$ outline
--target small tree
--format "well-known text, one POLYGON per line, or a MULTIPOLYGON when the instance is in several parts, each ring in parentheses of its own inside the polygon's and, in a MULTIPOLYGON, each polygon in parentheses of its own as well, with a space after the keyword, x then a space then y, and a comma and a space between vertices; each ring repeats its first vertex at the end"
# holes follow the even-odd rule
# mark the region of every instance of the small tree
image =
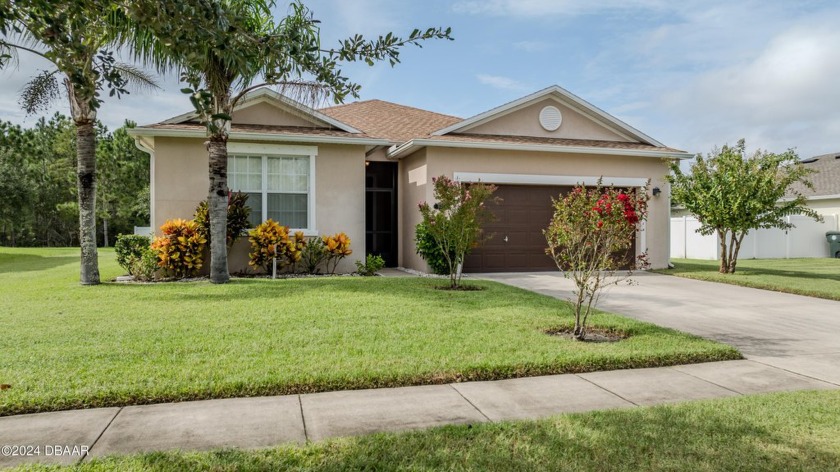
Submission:
POLYGON ((421 201, 419 205, 424 225, 438 246, 446 261, 450 282, 450 288, 455 289, 460 286, 461 268, 467 253, 482 242, 482 227, 493 217, 486 204, 496 190, 496 186, 481 183, 465 184, 450 179, 445 176, 433 178, 434 196, 437 201, 433 206, 421 201))
POLYGON ((544 232, 548 246, 546 251, 553 259, 566 278, 570 278, 575 282, 574 303, 575 324, 573 333, 574 339, 583 340, 586 334, 586 324, 592 308, 596 304, 603 288, 626 281, 634 268, 641 268, 647 264, 644 253, 633 261, 627 256, 633 249, 635 233, 639 230, 647 214, 647 193, 637 196, 615 189, 602 187, 599 182, 598 186, 593 188, 578 186, 561 199, 553 200, 554 214, 548 227, 544 232), (625 277, 615 277, 618 270, 629 265, 628 271, 625 277))
POLYGON ((745 142, 742 138, 733 148, 727 145, 715 150, 706 159, 698 155, 688 175, 682 172, 678 163, 672 163, 669 179, 672 187, 672 201, 683 206, 696 216, 701 225, 698 232, 704 235, 717 234, 720 246, 720 273, 734 273, 741 244, 748 231, 763 228, 789 229, 793 227, 784 217, 801 213, 822 222, 822 217, 806 206, 806 198, 791 187, 798 182, 809 188, 814 188, 808 177, 813 171, 801 165, 793 149, 779 155, 759 150, 751 156, 746 155, 745 142))

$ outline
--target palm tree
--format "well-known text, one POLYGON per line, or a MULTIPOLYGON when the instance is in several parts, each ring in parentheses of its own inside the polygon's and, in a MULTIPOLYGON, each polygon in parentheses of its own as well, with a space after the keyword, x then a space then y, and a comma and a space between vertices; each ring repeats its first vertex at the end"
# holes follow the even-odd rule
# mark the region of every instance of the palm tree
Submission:
POLYGON ((0 42, 0 66, 19 52, 26 52, 45 58, 55 69, 42 71, 22 90, 21 105, 29 114, 45 108, 62 93, 62 84, 70 106, 70 114, 76 127, 77 177, 81 256, 80 282, 84 285, 94 285, 100 282, 96 241, 96 177, 95 158, 96 138, 95 125, 98 107, 103 103, 99 93, 108 88, 112 97, 127 93, 128 86, 156 87, 154 81, 141 70, 135 67, 118 63, 110 51, 120 46, 118 32, 127 19, 115 5, 109 2, 86 0, 77 0, 70 2, 32 1, 7 3, 0 12, 3 19, 0 28, 3 38, 0 42))
POLYGON ((132 38, 138 58, 145 63, 156 65, 159 72, 176 70, 189 87, 183 89, 207 128, 209 161, 209 202, 211 254, 210 277, 212 283, 226 283, 229 279, 226 242, 227 174, 227 145, 231 118, 238 103, 248 92, 263 86, 275 86, 285 93, 313 104, 331 95, 337 104, 349 95, 358 97, 359 86, 342 75, 338 62, 364 61, 369 64, 386 59, 393 65, 399 62, 399 48, 409 44, 419 45, 421 41, 434 38, 451 39, 449 28, 431 28, 424 31, 414 30, 405 40, 390 33, 370 42, 359 35, 341 42, 339 49, 322 49, 320 41, 319 23, 301 2, 292 3, 289 15, 276 22, 271 13, 274 1, 235 0, 180 2, 161 2, 149 0, 136 2, 129 9, 138 26, 137 35, 132 38))

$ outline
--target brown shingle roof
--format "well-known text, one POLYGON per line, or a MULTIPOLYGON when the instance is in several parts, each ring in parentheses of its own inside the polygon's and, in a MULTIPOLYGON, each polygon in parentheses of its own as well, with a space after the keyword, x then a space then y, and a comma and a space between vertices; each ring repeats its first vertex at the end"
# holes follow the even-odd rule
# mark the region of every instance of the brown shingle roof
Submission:
POLYGON ((521 144, 526 145, 531 144, 552 145, 568 147, 588 147, 614 149, 623 149, 681 153, 685 151, 664 147, 659 147, 643 143, 596 140, 520 136, 473 134, 449 134, 440 136, 434 136, 430 138, 437 141, 445 141, 510 144, 521 144))
POLYGON ((816 172, 808 177, 814 185, 814 191, 800 184, 796 184, 791 188, 808 197, 813 196, 836 195, 840 194, 840 153, 836 153, 818 156, 801 161, 805 167, 815 170, 816 172))
POLYGON ((368 100, 321 109, 320 112, 362 131, 370 136, 386 139, 396 143, 402 143, 415 138, 427 137, 433 132, 461 121, 460 118, 380 100, 368 100))
MULTIPOLYGON (((372 137, 363 133, 350 133, 340 130, 327 128, 284 126, 258 125, 249 124, 232 124, 231 131, 234 132, 276 134, 307 136, 327 136, 351 138, 360 138, 369 139, 372 137)), ((145 126, 139 128, 166 130, 206 130, 205 126, 199 123, 193 122, 170 124, 162 123, 145 126)))

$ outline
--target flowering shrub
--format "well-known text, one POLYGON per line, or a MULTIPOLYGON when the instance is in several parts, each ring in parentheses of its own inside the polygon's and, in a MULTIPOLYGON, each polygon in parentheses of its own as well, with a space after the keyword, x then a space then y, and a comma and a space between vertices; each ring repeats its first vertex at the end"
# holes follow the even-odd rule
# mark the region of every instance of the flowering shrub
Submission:
POLYGON ((645 254, 639 256, 635 262, 629 261, 627 255, 633 248, 635 235, 647 215, 647 195, 644 191, 640 197, 617 189, 601 187, 600 182, 596 188, 576 187, 564 197, 554 201, 554 215, 548 227, 544 232, 548 246, 546 251, 554 260, 566 277, 574 280, 576 287, 574 292, 575 318, 574 336, 578 339, 584 339, 588 317, 603 287, 625 281, 626 277, 612 278, 622 266, 630 265, 629 269, 642 268, 646 263, 645 254))
POLYGON ((350 248, 351 240, 345 233, 341 232, 331 236, 323 236, 322 239, 326 254, 326 264, 328 272, 334 275, 338 263, 345 257, 351 255, 353 251, 350 248))
POLYGON ((491 219, 492 215, 485 204, 496 190, 495 186, 481 183, 465 184, 450 179, 445 176, 433 178, 434 196, 438 203, 432 206, 422 201, 419 206, 425 228, 437 245, 447 265, 451 288, 459 288, 461 273, 460 269, 465 257, 469 251, 480 244, 482 237, 482 226, 491 219))
POLYGON ((249 238, 251 249, 249 256, 249 265, 261 268, 267 272, 271 271, 273 261, 274 257, 283 258, 287 247, 289 243, 289 228, 281 225, 272 219, 268 219, 253 229, 249 231, 249 238))
POLYGON ((202 267, 204 249, 207 241, 196 222, 192 220, 176 219, 165 222, 161 227, 162 236, 155 238, 151 245, 151 249, 156 253, 158 260, 158 266, 169 275, 179 278, 183 278, 193 275, 202 267))

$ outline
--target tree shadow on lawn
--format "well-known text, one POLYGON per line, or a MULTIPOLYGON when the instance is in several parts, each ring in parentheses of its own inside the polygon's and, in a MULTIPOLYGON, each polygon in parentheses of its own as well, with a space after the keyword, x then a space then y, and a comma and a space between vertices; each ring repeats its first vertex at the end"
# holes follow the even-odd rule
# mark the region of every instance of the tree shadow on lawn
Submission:
MULTIPOLYGON (((757 414, 748 406, 734 409, 724 402, 720 408, 663 407, 629 410, 619 410, 560 416, 549 420, 493 424, 449 426, 432 430, 393 434, 379 434, 312 444, 301 448, 287 446, 259 451, 224 450, 205 453, 153 453, 126 460, 149 471, 244 468, 250 470, 282 470, 302 468, 308 470, 565 470, 618 471, 659 470, 834 470, 840 458, 837 451, 820 447, 819 442, 785 431, 784 419, 758 419, 767 407, 757 414)), ((795 433, 811 427, 800 427, 795 433)))
POLYGON ((9 254, 0 253, 0 274, 7 273, 15 273, 40 271, 52 269, 72 263, 80 264, 80 255, 68 256, 64 255, 60 256, 43 256, 31 254, 9 254))
MULTIPOLYGON (((494 306, 514 306, 524 297, 532 297, 533 293, 520 289, 499 284, 483 282, 479 284, 486 290, 466 291, 448 291, 435 288, 444 285, 441 281, 423 280, 419 283, 414 279, 389 279, 385 280, 357 277, 324 277, 275 280, 263 279, 235 279, 226 285, 213 285, 206 282, 168 282, 148 284, 130 283, 109 283, 103 285, 116 291, 131 291, 133 296, 143 296, 144 291, 152 299, 163 301, 191 301, 272 300, 296 297, 308 297, 340 300, 351 295, 363 295, 375 300, 379 297, 388 298, 399 297, 408 302, 441 303, 474 303, 486 306, 485 297, 493 297, 494 306), (499 296, 499 291, 504 291, 518 296, 499 296)), ((555 305, 557 301, 547 297, 539 303, 555 305)))
MULTIPOLYGON (((746 279, 753 276, 760 276, 765 275, 779 277, 792 277, 805 279, 835 281, 840 282, 840 270, 836 273, 815 273, 806 271, 781 269, 756 268, 739 265, 734 276, 738 278, 746 279)), ((718 274, 724 277, 732 275, 724 274, 719 274, 716 269, 704 264, 685 262, 679 262, 675 270, 663 270, 661 273, 667 274, 672 273, 702 274, 707 273, 718 274)))

